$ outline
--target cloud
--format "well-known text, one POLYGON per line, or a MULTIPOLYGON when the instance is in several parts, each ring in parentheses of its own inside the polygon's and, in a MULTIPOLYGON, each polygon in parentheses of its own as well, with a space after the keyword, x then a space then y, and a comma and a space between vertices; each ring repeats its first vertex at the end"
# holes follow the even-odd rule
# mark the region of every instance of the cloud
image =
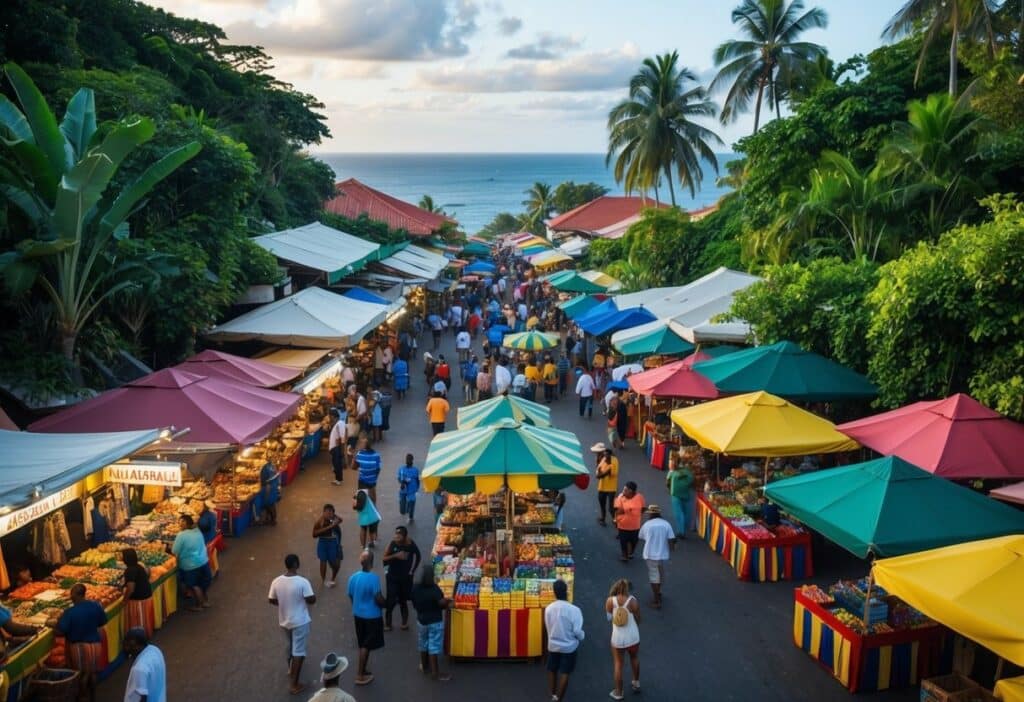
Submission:
POLYGON ((317 79, 334 81, 384 79, 389 78, 389 73, 386 69, 386 64, 377 62, 320 59, 298 56, 285 56, 274 60, 274 68, 270 71, 277 79, 288 81, 317 79))
POLYGON ((532 60, 548 60, 558 58, 570 50, 578 48, 581 44, 580 40, 570 36, 544 32, 539 34, 535 41, 510 49, 505 56, 509 58, 532 60))
POLYGON ((608 113, 618 100, 611 96, 574 97, 568 96, 555 96, 544 96, 521 103, 519 109, 530 112, 543 111, 577 113, 584 113, 601 120, 607 119, 608 113))
POLYGON ((378 61, 412 61, 464 56, 470 51, 466 41, 478 30, 476 20, 480 10, 475 0, 295 0, 294 4, 283 6, 268 2, 264 12, 256 12, 256 18, 228 25, 225 29, 232 42, 256 44, 265 47, 275 55, 292 55, 378 61))
POLYGON ((522 20, 519 17, 500 17, 498 24, 499 32, 505 36, 512 36, 520 30, 523 24, 522 20))
POLYGON ((622 50, 584 53, 563 59, 547 61, 519 61, 493 68, 483 69, 465 64, 444 66, 434 70, 418 71, 413 88, 449 92, 478 93, 549 92, 575 92, 626 89, 630 77, 636 71, 641 59, 639 52, 634 45, 626 45, 622 50))

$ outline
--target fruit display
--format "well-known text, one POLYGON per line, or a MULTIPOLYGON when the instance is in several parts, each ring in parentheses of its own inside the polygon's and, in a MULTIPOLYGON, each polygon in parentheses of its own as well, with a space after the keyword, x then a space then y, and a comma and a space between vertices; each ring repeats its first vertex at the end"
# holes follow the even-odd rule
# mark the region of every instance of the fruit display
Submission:
POLYGON ((867 611, 867 623, 864 618, 868 586, 867 579, 855 580, 842 580, 830 585, 827 592, 816 585, 803 585, 799 590, 803 597, 824 607, 843 625, 860 635, 882 634, 935 625, 934 621, 896 597, 889 595, 883 588, 872 584, 870 604, 867 611))
POLYGON ((811 601, 823 605, 830 605, 835 602, 834 598, 828 593, 815 584, 801 586, 800 589, 802 595, 811 601))
POLYGON ((750 541, 765 541, 780 538, 792 538, 805 534, 806 530, 799 524, 789 519, 784 519, 777 525, 769 526, 759 519, 764 500, 761 494, 761 481, 759 477, 748 474, 746 470, 737 467, 729 477, 722 481, 722 489, 705 493, 704 497, 719 515, 735 527, 743 530, 745 538, 750 541))

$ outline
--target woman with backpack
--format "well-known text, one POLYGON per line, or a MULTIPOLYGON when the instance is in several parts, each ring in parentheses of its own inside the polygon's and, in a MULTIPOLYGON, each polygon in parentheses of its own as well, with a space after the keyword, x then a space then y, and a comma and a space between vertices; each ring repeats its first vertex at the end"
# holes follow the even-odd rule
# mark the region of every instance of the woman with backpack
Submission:
POLYGON ((630 582, 624 578, 613 582, 605 607, 608 618, 612 625, 611 644, 614 667, 614 688, 609 695, 614 700, 624 700, 623 687, 623 669, 626 655, 629 654, 632 676, 631 686, 634 692, 640 691, 639 669, 639 643, 640 639, 638 626, 640 619, 639 605, 636 599, 630 592, 630 582))

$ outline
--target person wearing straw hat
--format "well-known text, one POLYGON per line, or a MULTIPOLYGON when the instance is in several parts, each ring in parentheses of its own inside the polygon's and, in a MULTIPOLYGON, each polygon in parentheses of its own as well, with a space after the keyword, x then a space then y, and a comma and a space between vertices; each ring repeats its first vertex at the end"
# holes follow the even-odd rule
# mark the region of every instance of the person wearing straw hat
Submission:
POLYGON ((647 568, 649 581, 652 591, 653 599, 650 605, 656 609, 660 609, 662 604, 662 596, 661 589, 664 576, 664 567, 670 556, 670 550, 674 550, 675 544, 675 533, 671 524, 662 517, 660 507, 655 504, 650 504, 645 511, 649 518, 640 529, 639 539, 644 542, 643 555, 647 568))
POLYGON ((330 651, 320 663, 322 688, 315 693, 308 702, 356 702, 354 697, 340 689, 340 678, 343 672, 347 669, 349 664, 347 658, 330 651))

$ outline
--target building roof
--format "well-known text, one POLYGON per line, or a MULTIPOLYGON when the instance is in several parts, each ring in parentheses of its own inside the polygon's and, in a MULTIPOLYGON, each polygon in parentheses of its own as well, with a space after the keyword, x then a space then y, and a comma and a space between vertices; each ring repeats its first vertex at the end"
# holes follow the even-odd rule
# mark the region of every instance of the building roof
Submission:
POLYGON ((329 227, 318 221, 304 226, 263 235, 255 238, 255 243, 281 259, 314 270, 326 272, 328 284, 332 284, 344 277, 359 270, 378 253, 380 245, 329 227))
POLYGON ((427 211, 374 189, 353 178, 335 184, 335 196, 324 203, 324 209, 331 213, 354 219, 365 213, 370 220, 383 222, 393 230, 404 229, 412 236, 428 236, 437 231, 447 223, 456 223, 453 219, 444 215, 427 211))
POLYGON ((657 203, 651 199, 634 196, 602 196, 549 220, 546 224, 551 231, 575 231, 589 233, 596 235, 598 231, 613 226, 639 214, 645 207, 669 207, 663 203, 657 203))

